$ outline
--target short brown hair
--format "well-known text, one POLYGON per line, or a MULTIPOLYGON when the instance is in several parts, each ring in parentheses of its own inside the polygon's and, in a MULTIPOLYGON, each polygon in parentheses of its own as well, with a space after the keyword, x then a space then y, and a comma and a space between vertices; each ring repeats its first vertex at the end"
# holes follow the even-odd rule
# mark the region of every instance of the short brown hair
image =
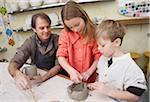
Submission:
POLYGON ((32 17, 31 22, 31 26, 32 28, 36 28, 36 22, 37 18, 40 18, 46 20, 49 24, 50 26, 51 24, 51 20, 47 14, 43 13, 36 13, 38 14, 34 14, 32 17))
POLYGON ((82 36, 86 38, 86 42, 88 42, 93 39, 94 39, 96 28, 92 21, 90 19, 86 12, 75 2, 71 0, 67 2, 63 8, 62 7, 61 14, 62 20, 64 24, 64 28, 69 31, 72 31, 65 25, 64 20, 69 20, 75 17, 79 17, 83 19, 85 23, 85 26, 82 36))
POLYGON ((125 31, 125 26, 118 22, 119 21, 111 20, 104 20, 104 22, 103 20, 97 28, 96 35, 97 40, 100 36, 100 35, 104 35, 102 34, 106 35, 107 34, 109 38, 112 42, 116 39, 119 38, 121 39, 121 44, 123 39, 123 38, 126 32, 125 31))

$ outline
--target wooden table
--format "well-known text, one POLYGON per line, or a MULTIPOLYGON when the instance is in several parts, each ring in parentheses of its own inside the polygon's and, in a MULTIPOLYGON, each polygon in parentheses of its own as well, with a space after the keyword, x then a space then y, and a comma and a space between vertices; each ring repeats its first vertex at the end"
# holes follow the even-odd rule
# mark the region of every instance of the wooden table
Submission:
MULTIPOLYGON (((70 99, 67 93, 67 87, 73 83, 69 80, 65 78, 58 76, 54 76, 54 77, 44 82, 39 86, 34 86, 32 89, 33 92, 36 98, 36 102, 77 102, 73 100, 71 99, 70 99)), ((33 102, 32 99, 31 95, 29 91, 30 90, 21 90, 16 87, 14 80, 10 75, 8 72, 8 63, 0 62, 0 102, 33 102)), ((95 91, 90 91, 90 94, 86 100, 82 102, 113 102, 111 101, 113 100, 109 101, 111 99, 108 97, 104 96, 99 93, 95 91)), ((38 70, 42 75, 46 72, 42 70, 38 70)), ((26 66, 25 64, 24 66, 26 66)))

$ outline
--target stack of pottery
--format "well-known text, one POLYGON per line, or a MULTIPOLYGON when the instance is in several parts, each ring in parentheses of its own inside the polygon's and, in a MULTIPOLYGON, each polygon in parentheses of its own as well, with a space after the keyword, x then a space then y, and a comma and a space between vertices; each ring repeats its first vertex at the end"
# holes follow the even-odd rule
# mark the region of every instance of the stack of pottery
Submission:
POLYGON ((51 21, 51 26, 54 26, 58 25, 59 19, 59 17, 57 13, 53 12, 54 13, 49 13, 48 15, 50 18, 52 22, 51 21))
POLYGON ((44 4, 45 5, 54 4, 59 2, 59 0, 43 0, 44 4))
POLYGON ((18 3, 20 10, 26 9, 29 8, 29 0, 19 0, 18 3))
POLYGON ((19 9, 18 2, 15 0, 6 0, 6 7, 8 11, 8 12, 12 12, 20 10, 19 9))
POLYGON ((27 30, 31 29, 31 21, 32 15, 30 14, 28 15, 27 16, 25 20, 25 23, 23 27, 23 31, 27 31, 27 30))
POLYGON ((64 3, 70 0, 59 0, 60 3, 64 3))
POLYGON ((33 7, 37 7, 42 5, 43 1, 44 0, 29 0, 30 5, 33 7))

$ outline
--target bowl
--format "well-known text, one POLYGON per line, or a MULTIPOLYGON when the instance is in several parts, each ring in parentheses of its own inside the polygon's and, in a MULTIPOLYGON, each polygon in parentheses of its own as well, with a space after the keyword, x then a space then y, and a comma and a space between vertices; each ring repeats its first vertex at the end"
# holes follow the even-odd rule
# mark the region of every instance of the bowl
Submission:
POLYGON ((75 83, 71 84, 71 85, 67 87, 67 91, 70 98, 77 101, 81 101, 86 99, 88 97, 89 91, 86 84, 84 83, 80 83, 76 84, 75 83))

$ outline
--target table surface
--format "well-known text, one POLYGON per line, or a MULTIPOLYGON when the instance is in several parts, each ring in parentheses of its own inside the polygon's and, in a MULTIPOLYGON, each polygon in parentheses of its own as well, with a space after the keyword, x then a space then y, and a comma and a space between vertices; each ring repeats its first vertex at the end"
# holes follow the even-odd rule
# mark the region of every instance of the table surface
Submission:
MULTIPOLYGON (((39 86, 34 86, 32 89, 33 92, 35 96, 37 102, 77 102, 71 99, 70 99, 67 93, 67 87, 73 83, 71 81, 67 79, 57 75, 50 79, 44 82, 39 86)), ((13 78, 12 78, 8 72, 8 63, 0 62, 0 102, 12 102, 13 99, 13 102, 34 102, 36 101, 33 101, 31 94, 29 90, 21 90, 16 86, 13 78)), ((109 102, 110 98, 102 95, 98 92, 94 91, 90 91, 89 94, 88 98, 82 102, 109 102)), ((46 72, 42 70, 38 70, 38 72, 42 75, 46 72)), ((25 64, 24 66, 26 66, 25 64)), ((112 100, 110 101, 112 102, 112 100)))

